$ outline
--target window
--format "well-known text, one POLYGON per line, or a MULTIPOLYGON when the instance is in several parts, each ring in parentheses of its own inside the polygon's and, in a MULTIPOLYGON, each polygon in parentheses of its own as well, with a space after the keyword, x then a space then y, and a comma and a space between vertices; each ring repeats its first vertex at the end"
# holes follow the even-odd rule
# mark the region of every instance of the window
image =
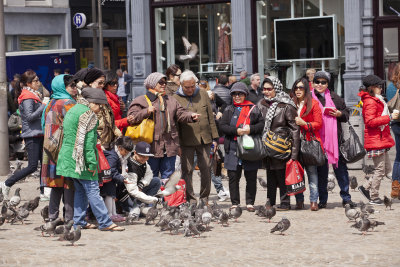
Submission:
POLYGON ((59 36, 19 36, 19 50, 22 51, 43 50, 59 49, 59 36))
POLYGON ((391 16, 395 15, 396 16, 400 16, 400 0, 379 0, 379 15, 382 16, 391 16))
POLYGON ((26 6, 52 6, 52 0, 26 0, 25 3, 26 6))
POLYGON ((208 4, 170 7, 154 9, 155 25, 155 36, 157 71, 161 72, 165 72, 168 66, 172 64, 178 64, 183 69, 190 69, 201 74, 212 73, 231 72, 232 65, 231 38, 231 34, 232 30, 231 26, 230 3, 222 3, 220 4, 208 4))

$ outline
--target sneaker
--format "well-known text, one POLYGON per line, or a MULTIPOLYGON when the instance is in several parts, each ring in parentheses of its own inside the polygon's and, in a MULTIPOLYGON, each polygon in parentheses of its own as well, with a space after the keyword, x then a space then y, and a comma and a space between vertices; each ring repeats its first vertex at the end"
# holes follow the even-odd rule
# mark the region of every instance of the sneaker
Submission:
POLYGON ((363 196, 369 201, 371 201, 369 190, 366 190, 363 186, 359 186, 358 189, 362 196, 363 196))
POLYGON ((374 205, 383 205, 384 203, 382 199, 378 198, 377 199, 371 200, 369 203, 369 204, 374 205))
POLYGON ((48 201, 51 199, 49 197, 44 194, 40 194, 40 201, 43 202, 48 201))
POLYGON ((225 191, 222 190, 218 192, 219 201, 222 202, 228 199, 228 196, 225 191))
POLYGON ((291 210, 291 208, 290 204, 281 204, 275 209, 278 211, 286 211, 291 210))
POLYGON ((126 219, 118 214, 115 215, 113 215, 110 217, 113 222, 124 222, 125 220, 126 219))
POLYGON ((229 190, 224 187, 223 186, 223 190, 228 197, 229 198, 230 198, 230 194, 229 190))
POLYGON ((2 192, 4 196, 4 200, 7 201, 9 200, 9 197, 10 187, 6 186, 5 183, 6 182, 2 182, 1 181, 0 186, 2 190, 2 192))

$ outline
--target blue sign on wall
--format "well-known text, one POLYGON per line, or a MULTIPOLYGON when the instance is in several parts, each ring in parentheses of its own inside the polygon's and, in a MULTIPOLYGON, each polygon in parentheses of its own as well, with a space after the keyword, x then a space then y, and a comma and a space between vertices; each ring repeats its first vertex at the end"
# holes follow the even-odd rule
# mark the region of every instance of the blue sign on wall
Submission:
POLYGON ((73 17, 73 22, 77 29, 79 29, 85 27, 86 23, 86 17, 84 13, 76 13, 73 17))

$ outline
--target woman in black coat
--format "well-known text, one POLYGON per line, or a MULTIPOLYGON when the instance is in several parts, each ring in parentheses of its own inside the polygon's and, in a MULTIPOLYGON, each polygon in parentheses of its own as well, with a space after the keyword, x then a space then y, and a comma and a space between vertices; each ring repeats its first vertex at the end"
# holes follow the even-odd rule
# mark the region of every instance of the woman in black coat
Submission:
POLYGON ((230 92, 233 99, 233 104, 227 107, 224 112, 220 122, 220 131, 225 135, 224 148, 226 153, 224 162, 224 166, 228 171, 230 196, 232 204, 232 209, 237 207, 240 203, 239 184, 243 168, 246 181, 246 199, 247 211, 254 212, 254 205, 257 187, 257 171, 261 164, 261 160, 251 161, 240 160, 237 156, 237 137, 246 134, 252 135, 255 134, 261 134, 264 127, 264 121, 259 110, 252 102, 245 100, 246 97, 249 93, 247 87, 242 83, 235 83, 230 92))

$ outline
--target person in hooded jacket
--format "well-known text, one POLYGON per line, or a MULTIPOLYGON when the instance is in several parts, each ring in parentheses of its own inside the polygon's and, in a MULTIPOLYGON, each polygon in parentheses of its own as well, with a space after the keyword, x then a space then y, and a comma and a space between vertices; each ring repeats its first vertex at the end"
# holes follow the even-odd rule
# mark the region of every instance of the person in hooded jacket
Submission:
POLYGON ((362 79, 363 85, 360 89, 359 95, 363 103, 362 113, 365 125, 364 136, 364 146, 367 151, 368 158, 372 158, 375 168, 373 176, 370 179, 365 181, 363 185, 359 187, 359 191, 368 199, 370 204, 377 205, 383 205, 383 200, 379 196, 379 191, 381 180, 390 173, 392 168, 389 156, 389 149, 395 145, 395 143, 390 132, 390 122, 392 118, 397 119, 399 114, 397 113, 390 114, 386 103, 381 94, 384 81, 375 75, 368 75, 362 79))

